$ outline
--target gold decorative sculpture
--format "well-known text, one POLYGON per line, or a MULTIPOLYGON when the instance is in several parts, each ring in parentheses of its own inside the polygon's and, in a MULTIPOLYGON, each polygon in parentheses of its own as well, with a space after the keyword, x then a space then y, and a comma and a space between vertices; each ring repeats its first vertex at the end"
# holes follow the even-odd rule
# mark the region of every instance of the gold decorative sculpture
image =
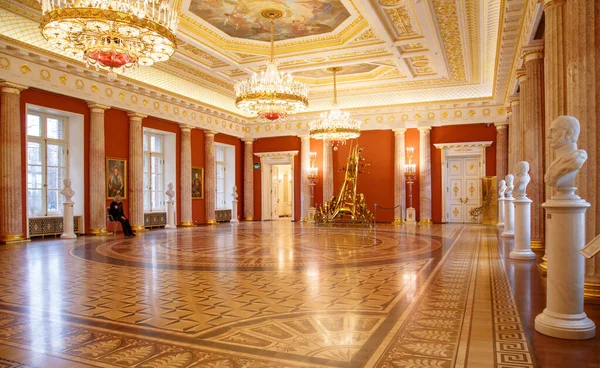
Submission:
POLYGON ((338 195, 331 198, 331 200, 318 207, 315 214, 315 222, 318 224, 328 224, 332 223, 343 224, 353 224, 370 225, 373 221, 373 215, 367 208, 364 194, 360 193, 356 194, 358 174, 364 171, 361 169, 369 165, 360 162, 365 160, 360 155, 362 149, 357 146, 350 148, 350 154, 347 162, 345 178, 338 195))

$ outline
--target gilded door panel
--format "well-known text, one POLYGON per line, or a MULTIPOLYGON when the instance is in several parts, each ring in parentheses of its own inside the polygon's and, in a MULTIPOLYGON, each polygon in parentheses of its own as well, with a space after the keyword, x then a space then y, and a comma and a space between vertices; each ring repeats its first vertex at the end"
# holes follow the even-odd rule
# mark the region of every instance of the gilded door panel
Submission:
POLYGON ((463 205, 459 203, 458 204, 454 204, 450 206, 449 211, 449 215, 448 222, 464 222, 463 217, 463 205))
POLYGON ((463 159, 451 159, 449 160, 448 161, 448 175, 451 177, 463 177, 464 168, 463 167, 464 163, 463 159))
POLYGON ((477 203, 479 202, 480 194, 480 180, 478 179, 466 179, 465 182, 465 198, 469 198, 468 199, 467 203, 477 203))
POLYGON ((468 176, 472 176, 479 177, 480 173, 480 169, 479 167, 480 163, 479 159, 475 158, 466 158, 464 162, 465 162, 465 175, 468 176))
POLYGON ((450 191, 448 194, 450 198, 449 203, 449 222, 463 222, 463 215, 462 204, 465 196, 464 193, 464 188, 463 179, 459 177, 460 178, 451 178, 449 181, 449 187, 450 191))

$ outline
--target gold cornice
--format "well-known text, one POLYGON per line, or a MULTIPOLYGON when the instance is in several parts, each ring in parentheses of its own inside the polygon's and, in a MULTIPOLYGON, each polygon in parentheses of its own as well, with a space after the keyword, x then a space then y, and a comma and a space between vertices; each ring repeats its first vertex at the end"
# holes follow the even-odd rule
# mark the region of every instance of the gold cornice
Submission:
POLYGON ((227 91, 233 93, 233 83, 226 81, 224 81, 210 74, 203 73, 202 71, 189 65, 175 59, 172 59, 163 63, 158 63, 153 67, 159 70, 164 71, 184 79, 188 79, 190 75, 196 77, 198 84, 205 86, 211 86, 211 89, 221 92, 227 91), (220 91, 214 87, 217 86, 221 88, 220 91))
POLYGON ((437 23, 439 28, 448 62, 450 71, 450 79, 457 81, 462 81, 466 80, 465 67, 462 44, 460 40, 460 35, 458 25, 458 17, 456 8, 456 4, 454 0, 433 0, 434 8, 436 13, 437 23))
POLYGON ((497 34, 497 39, 496 54, 494 70, 494 77, 492 93, 494 100, 496 97, 497 83, 498 81, 499 69, 498 69, 501 51, 502 35, 503 30, 504 26, 504 18, 505 14, 506 0, 501 0, 500 7, 500 16, 497 34))
POLYGON ((469 54, 471 65, 471 81, 475 83, 479 83, 479 76, 480 64, 481 66, 485 60, 477 60, 476 51, 480 49, 479 44, 478 30, 477 23, 477 0, 466 0, 467 23, 469 38, 469 54))

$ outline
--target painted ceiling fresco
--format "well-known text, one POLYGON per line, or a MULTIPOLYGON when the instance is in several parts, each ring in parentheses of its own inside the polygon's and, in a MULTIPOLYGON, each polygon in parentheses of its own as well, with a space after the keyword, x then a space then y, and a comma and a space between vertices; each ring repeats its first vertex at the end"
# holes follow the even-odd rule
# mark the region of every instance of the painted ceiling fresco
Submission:
POLYGON ((281 10, 284 14, 282 18, 275 20, 275 40, 284 40, 307 36, 312 36, 331 32, 350 17, 350 13, 339 0, 322 1, 318 0, 291 0, 269 1, 241 0, 191 0, 189 10, 194 14, 228 35, 233 37, 247 39, 266 41, 270 41, 270 29, 269 20, 264 18, 260 14, 262 10, 273 8, 281 10))
MULTIPOLYGON (((365 63, 360 63, 362 64, 351 65, 343 67, 343 69, 337 73, 338 76, 343 75, 358 74, 370 72, 378 67, 378 65, 369 64, 365 63)), ((310 70, 292 73, 296 76, 312 78, 323 78, 332 77, 332 72, 328 71, 325 69, 317 69, 313 70, 310 70)))

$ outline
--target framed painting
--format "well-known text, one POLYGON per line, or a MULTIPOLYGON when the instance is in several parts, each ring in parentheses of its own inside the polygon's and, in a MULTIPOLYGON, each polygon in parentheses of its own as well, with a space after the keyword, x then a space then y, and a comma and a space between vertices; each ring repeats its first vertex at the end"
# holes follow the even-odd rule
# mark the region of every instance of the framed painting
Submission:
POLYGON ((203 199, 204 195, 204 168, 192 167, 192 199, 203 199))
POLYGON ((106 191, 107 195, 107 199, 113 199, 116 195, 120 195, 122 199, 127 199, 127 160, 118 158, 106 158, 106 174, 107 186, 106 191))

